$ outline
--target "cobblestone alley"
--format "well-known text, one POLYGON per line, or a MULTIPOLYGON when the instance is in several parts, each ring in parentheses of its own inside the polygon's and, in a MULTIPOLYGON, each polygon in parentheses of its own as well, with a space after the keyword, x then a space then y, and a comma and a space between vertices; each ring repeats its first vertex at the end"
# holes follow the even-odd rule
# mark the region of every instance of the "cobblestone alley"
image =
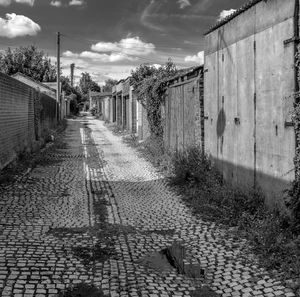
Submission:
POLYGON ((257 266, 254 259, 248 261, 243 248, 247 243, 243 241, 239 242, 226 236, 225 232, 214 225, 193 216, 190 211, 168 187, 162 176, 132 148, 123 143, 120 137, 114 135, 104 126, 103 122, 87 117, 68 120, 68 126, 64 134, 65 145, 45 152, 45 161, 26 175, 18 178, 16 182, 0 186, 0 296, 62 296, 66 290, 83 283, 99 288, 98 294, 88 296, 119 296, 268 296, 295 296, 292 292, 257 266))

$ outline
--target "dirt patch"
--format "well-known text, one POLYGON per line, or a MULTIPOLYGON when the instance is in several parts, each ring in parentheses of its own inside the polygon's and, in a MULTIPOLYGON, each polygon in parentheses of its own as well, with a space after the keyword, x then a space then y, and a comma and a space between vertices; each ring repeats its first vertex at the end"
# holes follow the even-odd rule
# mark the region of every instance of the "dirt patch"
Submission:
POLYGON ((104 244, 99 241, 92 248, 84 246, 80 246, 72 248, 72 252, 75 257, 81 261, 83 265, 88 266, 92 265, 95 262, 102 263, 114 256, 115 258, 117 255, 114 246, 114 241, 112 240, 110 241, 106 241, 105 244, 104 244))
POLYGON ((76 286, 68 288, 68 289, 63 291, 58 294, 58 297, 103 297, 105 296, 102 291, 94 286, 82 283, 76 286))
POLYGON ((222 296, 216 293, 208 287, 206 286, 202 286, 204 287, 199 288, 192 292, 191 293, 191 297, 219 297, 222 296))

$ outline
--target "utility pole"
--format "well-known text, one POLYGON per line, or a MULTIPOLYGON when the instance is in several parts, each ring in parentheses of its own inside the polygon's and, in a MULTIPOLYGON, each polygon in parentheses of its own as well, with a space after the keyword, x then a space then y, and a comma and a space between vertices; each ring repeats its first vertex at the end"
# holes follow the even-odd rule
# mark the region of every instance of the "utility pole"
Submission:
MULTIPOLYGON (((60 97, 61 93, 60 95, 60 32, 58 32, 57 35, 57 103, 60 107, 61 106, 60 97)), ((59 110, 60 112, 60 109, 59 110)), ((60 116, 59 117, 60 119, 60 116)))
POLYGON ((74 84, 74 72, 75 64, 73 63, 70 65, 71 69, 71 85, 73 88, 74 84))

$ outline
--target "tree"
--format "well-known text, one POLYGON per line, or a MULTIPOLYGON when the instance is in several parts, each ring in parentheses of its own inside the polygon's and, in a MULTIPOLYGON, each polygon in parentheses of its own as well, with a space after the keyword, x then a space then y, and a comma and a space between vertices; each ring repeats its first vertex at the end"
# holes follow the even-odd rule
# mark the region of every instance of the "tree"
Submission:
POLYGON ((92 79, 89 73, 87 72, 83 73, 82 72, 79 84, 79 86, 83 95, 87 96, 89 91, 100 92, 101 90, 100 86, 94 81, 92 79))
POLYGON ((12 75, 18 72, 22 73, 38 81, 43 82, 52 82, 56 81, 56 66, 51 64, 51 61, 47 55, 42 51, 38 50, 38 48, 32 45, 25 47, 21 46, 21 47, 14 49, 8 48, 4 53, 0 53, 0 71, 8 75, 12 75))
POLYGON ((102 90, 104 91, 102 92, 110 92, 112 91, 112 87, 117 84, 118 81, 113 79, 109 79, 105 81, 105 85, 104 85, 102 90))

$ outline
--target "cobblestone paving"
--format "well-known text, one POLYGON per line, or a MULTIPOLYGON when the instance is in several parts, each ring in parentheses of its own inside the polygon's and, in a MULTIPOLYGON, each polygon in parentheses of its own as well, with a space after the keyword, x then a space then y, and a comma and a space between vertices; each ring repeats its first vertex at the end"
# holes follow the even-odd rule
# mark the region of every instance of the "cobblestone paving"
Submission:
POLYGON ((66 147, 48 151, 45 155, 46 162, 34 169, 31 173, 11 184, 0 187, 0 296, 57 296, 59 292, 80 283, 92 284, 101 289, 106 296, 205 296, 216 296, 206 288, 209 288, 221 296, 295 296, 292 292, 270 276, 243 253, 243 247, 248 243, 227 237, 224 230, 193 216, 190 211, 167 186, 163 178, 150 163, 139 157, 135 151, 109 132, 99 120, 83 119, 70 120, 65 135, 66 147), (180 252, 183 259, 183 270, 170 265, 162 251, 171 246, 182 246, 180 252))

